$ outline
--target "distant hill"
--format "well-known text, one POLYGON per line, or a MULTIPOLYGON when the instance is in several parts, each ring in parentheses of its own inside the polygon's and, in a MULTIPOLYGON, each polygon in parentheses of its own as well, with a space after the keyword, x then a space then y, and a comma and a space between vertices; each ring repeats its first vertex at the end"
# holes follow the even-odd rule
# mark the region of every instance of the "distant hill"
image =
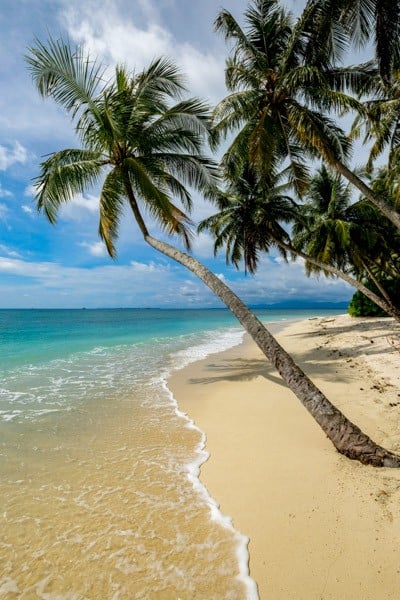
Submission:
POLYGON ((349 303, 349 301, 334 302, 309 300, 289 300, 268 304, 263 304, 251 305, 251 309, 260 309, 283 310, 311 310, 316 309, 327 310, 334 309, 346 311, 349 303))

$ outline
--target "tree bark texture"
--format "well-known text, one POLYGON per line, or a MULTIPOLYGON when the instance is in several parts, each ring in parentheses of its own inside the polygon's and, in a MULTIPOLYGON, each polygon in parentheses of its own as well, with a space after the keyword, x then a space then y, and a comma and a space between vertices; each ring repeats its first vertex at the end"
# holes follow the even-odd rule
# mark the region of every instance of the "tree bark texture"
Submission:
POLYGON ((214 274, 194 258, 162 241, 156 239, 149 235, 145 235, 145 241, 151 246, 158 251, 186 267, 207 285, 222 301, 231 311, 277 370, 286 384, 298 398, 314 418, 340 453, 351 459, 357 460, 364 464, 396 468, 400 467, 400 457, 376 444, 331 403, 296 364, 291 357, 280 345, 249 308, 214 274))

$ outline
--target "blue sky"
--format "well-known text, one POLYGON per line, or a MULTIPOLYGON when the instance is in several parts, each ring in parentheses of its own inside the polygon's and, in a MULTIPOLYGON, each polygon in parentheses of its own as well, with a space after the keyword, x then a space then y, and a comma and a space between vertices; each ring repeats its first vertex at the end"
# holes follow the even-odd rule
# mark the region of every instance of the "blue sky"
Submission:
MULTIPOLYGON (((239 18, 246 3, 241 0, 212 1, 178 0, 106 0, 100 4, 90 0, 2 0, 0 8, 1 91, 0 98, 0 308, 157 306, 168 307, 219 306, 218 302, 206 288, 186 271, 155 252, 143 243, 131 215, 127 212, 121 229, 117 262, 109 259, 97 235, 97 190, 91 190, 84 197, 77 197, 61 211, 57 226, 52 226, 34 209, 32 184, 43 156, 63 148, 77 146, 68 117, 50 101, 41 101, 32 84, 23 57, 35 38, 45 41, 48 36, 69 38, 73 43, 84 43, 93 55, 97 55, 110 65, 120 61, 135 69, 146 67, 155 56, 168 55, 175 59, 187 76, 191 94, 202 96, 214 103, 224 96, 224 68, 225 48, 223 40, 214 34, 212 24, 220 6, 227 8, 239 18)), ((301 262, 285 265, 274 253, 262 259, 257 276, 248 277, 225 264, 224 256, 213 257, 212 240, 203 233, 194 243, 193 254, 222 277, 245 301, 255 304, 300 299, 339 301, 349 299, 354 291, 341 281, 306 278, 301 262)), ((213 213, 213 208, 195 195, 194 221, 213 213)), ((287 0, 287 4, 298 11, 304 2, 287 0)))

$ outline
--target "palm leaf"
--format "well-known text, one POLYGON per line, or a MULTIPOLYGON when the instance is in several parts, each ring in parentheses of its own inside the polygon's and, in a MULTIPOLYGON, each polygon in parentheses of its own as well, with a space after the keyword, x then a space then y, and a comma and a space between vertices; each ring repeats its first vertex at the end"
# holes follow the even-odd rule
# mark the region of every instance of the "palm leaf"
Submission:
POLYGON ((122 214, 123 205, 126 199, 121 169, 115 168, 106 177, 101 191, 99 205, 100 210, 99 229, 99 234, 101 238, 105 243, 109 254, 112 258, 116 258, 115 242, 118 237, 119 225, 122 214))
POLYGON ((76 195, 85 192, 88 187, 94 187, 97 183, 101 174, 103 166, 107 163, 99 153, 88 150, 72 149, 67 149, 53 154, 45 161, 41 163, 40 175, 34 180, 37 191, 36 197, 38 210, 44 212, 51 223, 56 223, 57 214, 61 204, 68 202, 76 195))
POLYGON ((65 108, 68 112, 72 111, 73 118, 79 109, 86 106, 96 113, 96 105, 93 99, 101 93, 105 86, 103 79, 105 68, 96 61, 92 61, 89 56, 85 56, 82 47, 76 47, 74 52, 69 45, 60 40, 54 40, 50 38, 46 45, 37 40, 35 46, 28 49, 30 53, 26 57, 32 76, 40 94, 44 97, 52 96, 57 103, 65 108))

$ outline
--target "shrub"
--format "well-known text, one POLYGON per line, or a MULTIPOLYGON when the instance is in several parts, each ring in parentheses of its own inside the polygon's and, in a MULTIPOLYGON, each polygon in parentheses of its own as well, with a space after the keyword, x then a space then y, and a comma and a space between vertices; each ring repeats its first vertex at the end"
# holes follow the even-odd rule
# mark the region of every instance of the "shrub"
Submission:
MULTIPOLYGON (((353 296, 348 307, 348 313, 354 317, 369 316, 373 317, 388 316, 386 312, 385 312, 367 297, 358 290, 353 296)), ((396 306, 400 306, 400 279, 386 281, 381 283, 391 298, 394 305, 396 306)), ((376 288, 369 280, 363 282, 366 287, 378 295, 380 295, 379 291, 376 288)))

